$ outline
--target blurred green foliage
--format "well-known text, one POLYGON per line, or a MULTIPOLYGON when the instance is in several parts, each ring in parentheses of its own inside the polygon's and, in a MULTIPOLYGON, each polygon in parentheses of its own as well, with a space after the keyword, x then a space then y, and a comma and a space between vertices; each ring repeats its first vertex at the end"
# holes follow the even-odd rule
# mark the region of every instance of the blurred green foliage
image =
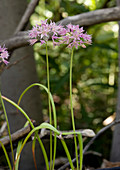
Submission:
MULTIPOLYGON (((108 117, 113 114, 116 110, 117 91, 118 73, 118 26, 116 22, 111 22, 109 23, 104 23, 84 28, 88 33, 92 35, 93 44, 85 49, 80 48, 74 52, 73 73, 73 98, 74 112, 76 124, 76 128, 91 128, 97 133, 103 126, 103 121, 108 117)), ((72 128, 71 121, 69 101, 69 77, 70 55, 70 51, 64 46, 53 48, 51 41, 48 44, 49 51, 50 73, 51 91, 53 95, 57 111, 58 125, 61 130, 70 129, 72 128)), ((101 0, 103 1, 95 0, 53 0, 41 0, 35 12, 31 18, 31 24, 33 25, 41 20, 48 18, 56 22, 68 16, 71 16, 85 12, 98 9, 112 7, 116 5, 114 0, 101 0)), ((36 65, 37 70, 40 82, 46 85, 46 66, 45 47, 43 46, 40 47, 39 43, 34 45, 36 65)), ((43 107, 43 113, 46 118, 48 113, 48 109, 47 96, 41 88, 42 101, 43 107)), ((111 141, 110 137, 112 136, 111 131, 108 131, 104 137, 104 141, 107 141, 108 150, 104 151, 106 157, 109 155, 111 141)), ((100 143, 103 139, 101 141, 94 145, 98 151, 102 152, 104 147, 100 147, 100 143)))

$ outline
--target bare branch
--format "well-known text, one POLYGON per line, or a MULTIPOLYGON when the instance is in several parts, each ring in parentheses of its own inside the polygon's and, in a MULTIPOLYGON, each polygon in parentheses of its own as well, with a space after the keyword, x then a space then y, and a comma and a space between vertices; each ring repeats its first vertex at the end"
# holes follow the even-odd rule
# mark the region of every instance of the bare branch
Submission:
MULTIPOLYGON (((28 126, 17 131, 11 135, 12 140, 13 144, 17 139, 17 141, 26 136, 30 131, 30 127, 28 124, 28 126)), ((10 142, 9 136, 7 136, 1 139, 0 140, 3 144, 5 146, 11 143, 10 142)), ((1 144, 0 147, 1 149, 1 144)))
MULTIPOLYGON (((116 124, 120 123, 120 119, 118 120, 113 121, 113 122, 100 130, 88 143, 85 147, 83 151, 83 156, 85 153, 93 143, 94 141, 95 139, 96 141, 96 137, 97 138, 103 133, 107 130, 114 125, 118 125, 116 124)), ((67 166, 68 168, 70 164, 69 163, 68 161, 67 163, 60 167, 58 170, 63 170, 67 168, 67 166)), ((72 160, 73 164, 76 160, 76 158, 75 158, 72 160)), ((80 158, 80 155, 79 156, 80 158)))
MULTIPOLYGON (((21 139, 25 138, 28 134, 30 131, 31 130, 29 124, 28 126, 17 131, 11 135, 13 145, 14 149, 17 145, 17 142, 21 139)), ((88 129, 83 129, 85 130, 76 130, 76 131, 81 133, 83 135, 81 136, 91 137, 95 136, 95 134, 92 130, 88 129)), ((42 129, 40 134, 39 136, 41 139, 46 138, 44 139, 49 139, 50 131, 45 129, 42 129)), ((9 136, 7 136, 1 139, 0 140, 4 145, 4 146, 8 148, 8 152, 10 148, 10 146, 9 148, 10 142, 9 136)), ((66 139, 70 138, 69 139, 74 137, 74 135, 65 135, 67 136, 61 136, 64 138, 68 138, 66 139)), ((67 132, 74 132, 72 131, 61 131, 60 130, 61 134, 67 132)), ((0 152, 2 149, 1 144, 0 146, 0 152)), ((54 136, 54 132, 52 135, 54 136)), ((58 136, 57 136, 58 138, 60 137, 58 136)), ((33 138, 29 139, 32 140, 32 139, 33 138)), ((0 153, 2 154, 1 151, 0 153)))
POLYGON ((120 20, 120 7, 112 7, 114 8, 109 8, 96 10, 94 11, 88 12, 73 16, 68 17, 58 22, 59 23, 61 23, 63 25, 67 25, 69 23, 75 24, 79 24, 81 26, 90 26, 95 24, 104 23, 102 22, 116 21, 120 20))
POLYGON ((31 2, 29 3, 27 8, 23 16, 16 29, 15 34, 19 32, 19 31, 23 31, 24 30, 26 26, 29 21, 30 16, 31 16, 35 9, 35 8, 37 5, 39 1, 40 0, 31 0, 31 2))
MULTIPOLYGON (((74 131, 79 132, 83 135, 81 136, 87 137, 91 137, 95 136, 95 134, 93 130, 89 129, 78 129, 80 130, 76 130, 74 131)), ((40 137, 41 138, 45 137, 46 135, 50 135, 50 134, 49 130, 44 129, 44 132, 41 132, 40 137)), ((66 136, 62 135, 62 138, 67 139, 69 139, 74 138, 74 134, 69 134, 71 135, 64 135, 66 136)), ((68 131, 60 131, 61 135, 63 133, 65 133, 73 132, 73 130, 70 130, 68 131)), ((58 138, 60 137, 58 136, 57 136, 58 138)), ((54 132, 53 135, 54 137, 54 132)))
MULTIPOLYGON (((114 8, 103 9, 97 10, 90 12, 85 13, 74 16, 68 17, 67 18, 60 21, 56 24, 60 23, 64 25, 69 24, 67 23, 78 24, 81 26, 89 26, 95 24, 111 21, 116 21, 120 20, 120 7, 112 7, 114 8)), ((29 44, 28 41, 29 37, 28 36, 28 32, 26 31, 22 31, 24 32, 20 32, 16 35, 13 35, 12 37, 6 40, 1 42, 0 45, 6 44, 6 47, 10 50, 14 50, 21 47, 26 46, 29 44)))
POLYGON ((96 139, 97 138, 103 133, 107 130, 114 125, 118 124, 119 122, 120 124, 120 119, 114 121, 113 122, 105 127, 104 127, 91 139, 85 147, 83 151, 83 154, 87 151, 92 144, 96 139))
POLYGON ((0 45, 4 45, 5 44, 9 51, 12 51, 18 48, 23 47, 29 45, 28 39, 29 41, 28 31, 24 31, 22 32, 17 33, 19 34, 14 35, 10 38, 1 42, 0 45))

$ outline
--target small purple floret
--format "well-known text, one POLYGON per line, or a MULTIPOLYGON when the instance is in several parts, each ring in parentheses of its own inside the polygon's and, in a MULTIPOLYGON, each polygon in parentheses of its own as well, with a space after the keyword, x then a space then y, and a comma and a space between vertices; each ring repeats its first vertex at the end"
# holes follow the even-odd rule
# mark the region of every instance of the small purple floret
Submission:
POLYGON ((8 59, 9 55, 7 49, 6 47, 5 49, 5 44, 2 48, 0 45, 0 62, 3 62, 7 65, 9 62, 5 59, 8 59))

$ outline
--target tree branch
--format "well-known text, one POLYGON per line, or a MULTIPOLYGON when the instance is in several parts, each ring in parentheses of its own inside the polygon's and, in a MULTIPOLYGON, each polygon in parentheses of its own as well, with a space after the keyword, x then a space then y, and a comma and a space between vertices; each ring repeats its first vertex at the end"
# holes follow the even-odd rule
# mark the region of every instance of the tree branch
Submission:
POLYGON ((14 35, 10 38, 6 40, 2 41, 1 41, 0 45, 4 45, 5 43, 5 45, 9 51, 12 51, 18 48, 23 47, 29 45, 28 39, 29 41, 28 31, 22 31, 24 32, 19 32, 15 35, 14 35))
MULTIPOLYGON (((24 139, 28 134, 31 130, 29 124, 28 126, 17 131, 11 135, 13 146, 15 149, 17 146, 17 144, 20 139, 24 139)), ((94 130, 87 129, 83 129, 85 130, 76 130, 76 131, 81 133, 82 135, 83 136, 88 137, 92 137, 96 134, 92 131, 94 130)), ((5 137, 0 139, 0 140, 9 152, 10 150, 10 141, 9 136, 7 136, 5 137)), ((42 129, 39 136, 41 139, 46 138, 44 139, 49 139, 50 131, 45 129, 42 129)), ((65 135, 67 136, 62 136, 62 138, 65 138, 70 139, 74 137, 74 135, 65 135)), ((0 146, 0 155, 3 154, 1 144, 0 146)), ((67 132, 65 131, 61 131, 60 130, 61 134, 65 132, 67 132)), ((74 132, 72 131, 67 131, 68 132, 74 132)), ((54 132, 52 135, 54 136, 54 132)), ((58 136, 57 136, 58 138, 60 137, 58 136)), ((33 138, 29 139, 32 140, 32 139, 33 138)))
MULTIPOLYGON (((62 23, 60 24, 65 25, 69 23, 75 24, 79 24, 81 26, 91 26, 91 25, 100 23, 112 21, 116 21, 120 20, 120 7, 114 7, 112 8, 96 10, 91 12, 88 12, 74 16, 68 17, 58 22, 57 23, 57 24, 62 23)), ((10 38, 4 41, 1 41, 0 45, 6 44, 6 47, 10 50, 14 50, 21 47, 26 46, 30 43, 28 43, 29 38, 28 35, 28 31, 24 31, 22 32, 17 33, 19 34, 14 35, 10 38)))
MULTIPOLYGON (((27 126, 26 127, 21 129, 17 131, 11 135, 12 140, 13 144, 15 141, 19 141, 20 139, 25 137, 30 131, 31 130, 29 125, 27 126)), ((0 140, 3 144, 5 146, 9 145, 10 143, 10 141, 9 136, 7 136, 1 139, 0 140)), ((0 147, 1 149, 1 144, 0 147)))
MULTIPOLYGON (((114 125, 118 125, 116 124, 120 123, 120 119, 118 120, 113 121, 111 124, 110 124, 105 127, 104 127, 91 139, 88 143, 83 150, 83 156, 85 153, 93 143, 96 139, 97 138, 103 133, 107 130, 114 125)), ((69 163, 68 161, 67 163, 60 167, 58 170, 63 170, 67 168, 67 166, 68 168, 70 164, 69 163)), ((72 161, 74 164, 76 160, 76 159, 75 157, 72 161)), ((79 156, 80 158, 80 155, 79 156)))
POLYGON ((69 23, 75 24, 79 24, 81 26, 90 26, 95 24, 104 23, 102 22, 116 21, 120 20, 120 7, 112 7, 114 8, 109 8, 96 10, 94 11, 88 12, 73 16, 70 16, 58 22, 59 23, 61 23, 63 25, 67 25, 69 23))
POLYGON ((120 119, 113 121, 112 123, 104 127, 91 139, 85 147, 83 151, 83 154, 86 152, 96 139, 103 133, 107 130, 114 125, 118 125, 116 124, 120 123, 120 119))
POLYGON ((26 26, 29 21, 30 16, 31 16, 35 9, 35 8, 37 5, 39 1, 40 0, 31 0, 31 2, 29 3, 27 8, 23 16, 16 29, 15 34, 19 32, 19 31, 23 31, 24 30, 26 26))

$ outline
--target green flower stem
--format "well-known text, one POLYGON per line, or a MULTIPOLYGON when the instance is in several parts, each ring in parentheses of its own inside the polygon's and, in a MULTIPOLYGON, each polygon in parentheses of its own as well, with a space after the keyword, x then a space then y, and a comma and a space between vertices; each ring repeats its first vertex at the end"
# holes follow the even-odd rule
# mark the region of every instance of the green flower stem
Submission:
MULTIPOLYGON (((68 159, 72 170, 74 170, 74 168, 70 154, 66 144, 64 140, 61 136, 62 135, 60 131, 59 131, 54 127, 48 123, 42 123, 42 124, 36 127, 30 132, 29 133, 23 142, 23 143, 20 150, 19 154, 17 155, 19 158, 20 153, 21 153, 23 148, 25 145, 27 141, 34 132, 39 130, 43 128, 49 129, 50 130, 56 133, 60 138, 62 144, 66 153, 68 159)), ((76 133, 77 134, 81 134, 77 132, 73 132, 75 134, 76 133)), ((66 133, 63 134, 66 135, 67 131, 66 133)), ((72 134, 72 132, 70 133, 72 134)), ((49 166, 48 167, 49 169, 49 166)))
MULTIPOLYGON (((16 151, 16 155, 15 157, 16 159, 19 152, 22 145, 23 139, 22 139, 18 141, 18 145, 16 151)), ((19 166, 20 156, 19 156, 16 162, 15 166, 15 170, 18 170, 19 166)), ((29 122, 27 121, 24 126, 25 127, 29 125, 29 122)))
POLYGON ((66 144, 64 140, 65 139, 61 139, 61 142, 63 146, 67 156, 69 162, 72 170, 74 170, 74 168, 70 154, 66 144))
POLYGON ((55 136, 57 136, 55 132, 54 134, 54 152, 53 157, 52 170, 54 170, 55 163, 56 151, 57 141, 57 137, 55 136))
MULTIPOLYGON (((31 88, 35 86, 38 86, 42 88, 48 93, 48 89, 46 88, 47 87, 39 83, 34 83, 32 84, 25 89, 21 95, 18 101, 18 105, 19 105, 22 98, 27 91, 31 88)), ((53 113, 54 123, 54 127, 57 128, 57 124, 56 111, 55 105, 51 94, 50 92, 50 99, 52 107, 53 113)), ((56 155, 56 145, 57 141, 56 134, 54 131, 54 148, 53 163, 52 170, 54 170, 55 159, 56 155)))
POLYGON ((47 42, 46 44, 46 55, 47 69, 47 80, 48 92, 48 96, 49 110, 49 114, 50 124, 52 124, 52 119, 51 110, 50 97, 50 79, 49 74, 50 76, 49 69, 49 64, 48 53, 47 42))
POLYGON ((80 134, 78 134, 79 147, 80 151, 80 170, 82 170, 82 166, 83 158, 83 146, 82 135, 80 134))
POLYGON ((26 118, 29 122, 29 123, 31 126, 33 130, 34 126, 31 121, 29 117, 21 107, 16 104, 16 103, 4 96, 2 96, 3 99, 10 103, 18 109, 26 118))
MULTIPOLYGON (((34 132, 39 130, 43 128, 49 129, 50 130, 57 134, 59 136, 59 140, 60 139, 65 151, 67 156, 72 170, 74 170, 74 168, 70 154, 66 144, 64 140, 61 135, 74 134, 81 135, 80 132, 68 132, 62 133, 59 131, 53 126, 48 123, 45 123, 45 122, 36 127, 30 132, 29 133, 25 139, 21 147, 20 151, 17 156, 18 158, 20 154, 27 141, 34 132)), ((48 167, 49 169, 49 164, 48 167)))
MULTIPOLYGON (((48 97, 49 111, 49 116, 50 124, 52 124, 52 119, 51 110, 50 97, 50 81, 49 74, 50 76, 49 70, 49 66, 48 53, 47 42, 46 44, 46 56, 47 70, 47 79, 48 93, 48 97)), ((50 170, 52 169, 52 133, 50 130, 50 170)))
POLYGON ((49 170, 49 166, 48 159, 44 146, 40 138, 39 137, 38 132, 37 134, 37 138, 43 152, 43 154, 45 161, 47 170, 49 170))
MULTIPOLYGON (((54 127, 48 123, 42 123, 42 124, 38 126, 31 130, 23 142, 23 143, 17 156, 16 162, 18 158, 19 158, 20 154, 21 153, 23 148, 25 145, 27 141, 34 132, 35 132, 35 136, 37 134, 36 130, 37 131, 43 128, 46 128, 53 131, 58 135, 60 135, 60 132, 54 127)), ((49 170, 49 164, 45 164, 48 166, 46 166, 47 170, 49 170)), ((38 141, 41 142, 40 138, 39 137, 38 141)), ((43 146, 43 144, 40 145, 43 146)), ((47 159, 46 157, 45 161, 47 159)))
MULTIPOLYGON (((35 86, 38 86, 42 88, 48 93, 48 89, 46 88, 47 87, 39 83, 34 83, 32 84, 25 89, 20 96, 18 101, 18 105, 19 105, 21 100, 22 100, 22 98, 27 91, 31 88, 35 86)), ((52 95, 51 94, 50 92, 50 98, 52 107, 54 120, 54 124, 55 128, 57 128, 57 124, 56 111, 55 105, 53 99, 52 95)))
MULTIPOLYGON (((2 98, 10 103, 18 109, 26 118, 28 120, 30 125, 31 125, 32 129, 34 129, 34 126, 31 121, 27 114, 25 113, 23 109, 14 102, 6 97, 2 96, 2 98)), ((35 132, 39 143, 43 153, 46 165, 47 169, 48 170, 49 170, 49 165, 47 155, 43 144, 40 138, 39 139, 39 134, 38 136, 37 132, 35 132)))
MULTIPOLYGON (((73 58, 74 46, 72 49, 71 55, 70 68, 70 100, 71 112, 72 122, 73 130, 75 133, 75 123, 73 109, 72 96, 72 66, 73 58)), ((76 135, 74 135, 75 150, 76 156, 77 170, 79 169, 78 156, 77 146, 77 142, 76 135)))
MULTIPOLYGON (((16 161, 17 161, 17 160, 21 153, 23 148, 30 137, 34 132, 36 133, 34 134, 39 134, 35 131, 37 131, 40 129, 41 129, 39 125, 38 127, 37 127, 33 129, 32 129, 23 142, 22 146, 21 147, 20 152, 18 153, 16 161)), ((44 155, 45 160, 46 164, 46 166, 47 170, 49 170, 49 166, 48 162, 47 155, 44 155), (47 163, 46 161, 47 159, 47 163)), ((42 141, 41 142, 40 138, 38 138, 38 142, 39 142, 42 150, 44 150, 44 147, 42 141)), ((15 161, 15 163, 16 163, 16 162, 15 161)))
POLYGON ((4 146, 2 142, 0 140, 0 145, 1 145, 5 155, 8 165, 10 170, 12 170, 12 168, 8 155, 4 146))
POLYGON ((0 97, 3 109, 5 117, 7 124, 8 132, 10 140, 10 144, 12 156, 13 166, 14 168, 14 155, 12 142, 10 128, 9 123, 6 111, 3 100, 0 92, 0 97))

